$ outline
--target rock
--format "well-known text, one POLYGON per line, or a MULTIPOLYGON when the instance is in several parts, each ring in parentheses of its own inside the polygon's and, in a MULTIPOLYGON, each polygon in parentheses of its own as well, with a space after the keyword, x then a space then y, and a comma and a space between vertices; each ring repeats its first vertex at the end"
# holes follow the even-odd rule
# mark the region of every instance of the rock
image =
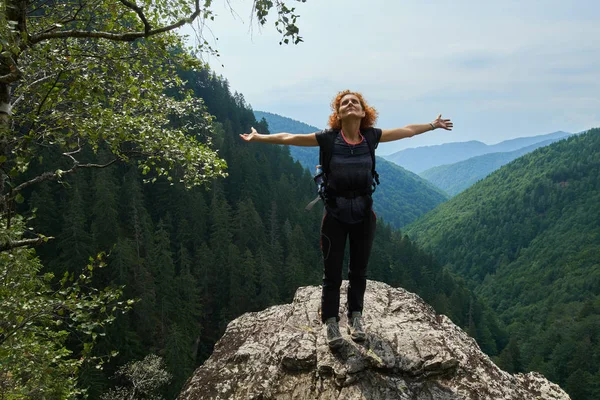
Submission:
MULTIPOLYGON (((310 399, 429 400, 488 399, 493 400, 570 399, 563 390, 537 373, 512 375, 499 369, 480 349, 475 341, 443 315, 436 315, 433 309, 415 294, 374 281, 368 281, 365 297, 364 323, 368 339, 360 344, 353 342, 346 333, 346 309, 340 309, 340 328, 346 341, 340 350, 333 352, 328 348, 318 314, 321 292, 321 287, 303 287, 298 289, 292 304, 274 306, 260 312, 244 314, 229 324, 224 335, 215 346, 213 355, 190 377, 178 400, 225 399, 254 399, 301 400, 310 399)), ((345 298, 347 282, 343 282, 341 298, 345 298)))

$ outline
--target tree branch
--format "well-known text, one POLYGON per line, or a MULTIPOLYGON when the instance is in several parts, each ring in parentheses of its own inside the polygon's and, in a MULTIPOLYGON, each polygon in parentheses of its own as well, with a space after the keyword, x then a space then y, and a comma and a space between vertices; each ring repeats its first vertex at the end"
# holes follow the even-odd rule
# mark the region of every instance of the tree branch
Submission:
POLYGON ((14 59, 10 56, 3 56, 9 63, 10 72, 8 74, 0 76, 0 83, 5 84, 9 84, 17 81, 23 76, 23 72, 19 69, 14 59))
MULTIPOLYGON (((130 42, 140 38, 148 37, 176 29, 196 19, 200 13, 200 9, 199 0, 195 0, 195 10, 189 17, 181 19, 175 23, 162 27, 154 29, 148 29, 147 25, 145 32, 138 32, 118 33, 98 31, 75 30, 71 30, 56 32, 50 32, 34 35, 29 38, 29 44, 33 45, 45 40, 63 38, 85 38, 106 39, 116 41, 130 42)), ((120 0, 125 4, 125 0, 120 0)))
MULTIPOLYGON (((38 107, 36 115, 40 115, 41 110, 45 102, 50 94, 56 86, 58 83, 63 72, 61 69, 57 75, 53 85, 52 86, 47 92, 43 99, 40 103, 38 107)), ((33 127, 30 129, 33 130, 33 127)))
POLYGON ((81 164, 72 157, 73 152, 62 154, 72 158, 76 162, 71 169, 64 171, 58 170, 54 172, 46 172, 41 174, 34 178, 19 185, 12 190, 13 193, 18 192, 29 186, 45 181, 50 180, 54 180, 58 179, 63 176, 74 172, 80 168, 105 168, 115 163, 119 159, 115 159, 105 164, 81 164))
MULTIPOLYGON (((82 11, 86 4, 80 1, 79 3, 79 7, 72 16, 66 18, 52 25, 48 28, 41 32, 42 33, 47 33, 51 32, 56 29, 62 25, 65 25, 71 22, 76 21, 78 14, 82 11)), ((38 7, 41 8, 42 6, 38 7)))
POLYGON ((0 252, 20 247, 27 246, 37 246, 43 244, 48 239, 53 239, 53 237, 40 237, 32 239, 23 239, 15 241, 9 241, 5 243, 0 244, 0 252))
POLYGON ((12 107, 14 108, 23 100, 24 96, 30 88, 49 79, 50 79, 54 76, 50 75, 47 75, 29 84, 22 92, 17 99, 13 102, 12 107))
POLYGON ((123 4, 127 7, 130 8, 136 12, 142 21, 144 25, 145 34, 147 35, 151 31, 151 27, 144 14, 142 9, 135 4, 127 0, 120 0, 122 4, 123 4))
MULTIPOLYGON (((22 329, 31 321, 43 314, 47 314, 49 312, 45 310, 41 310, 24 319, 19 325, 14 327, 13 330, 4 335, 0 336, 0 345, 1 345, 12 336, 20 330, 22 329)), ((0 251, 4 251, 6 249, 1 249, 0 251)))

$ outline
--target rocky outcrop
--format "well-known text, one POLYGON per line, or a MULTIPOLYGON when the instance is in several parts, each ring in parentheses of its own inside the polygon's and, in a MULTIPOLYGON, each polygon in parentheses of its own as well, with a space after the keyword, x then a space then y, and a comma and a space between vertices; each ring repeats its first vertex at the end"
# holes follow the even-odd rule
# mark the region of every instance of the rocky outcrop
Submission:
MULTIPOLYGON (((448 399, 497 400, 570 399, 566 393, 537 373, 512 375, 499 369, 479 348, 475 341, 443 315, 436 315, 433 309, 415 294, 374 281, 368 281, 365 299, 364 323, 368 334, 367 342, 356 344, 344 333, 346 341, 341 350, 333 352, 328 348, 318 314, 320 299, 320 287, 305 287, 298 289, 292 304, 275 306, 260 312, 244 314, 229 324, 224 335, 216 345, 213 354, 192 376, 179 396, 179 400, 222 399, 407 399, 448 399)), ((345 310, 340 309, 340 328, 346 328, 345 310)), ((344 300, 347 283, 343 282, 342 294, 344 300)))

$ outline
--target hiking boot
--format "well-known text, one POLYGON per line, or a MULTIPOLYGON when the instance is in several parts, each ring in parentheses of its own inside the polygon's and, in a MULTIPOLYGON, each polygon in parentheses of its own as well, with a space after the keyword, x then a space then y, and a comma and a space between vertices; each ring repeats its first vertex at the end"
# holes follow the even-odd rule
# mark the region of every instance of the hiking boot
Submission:
POLYGON ((332 349, 337 349, 342 346, 344 341, 340 332, 338 322, 336 318, 332 317, 326 321, 327 338, 328 346, 332 349))
POLYGON ((353 312, 348 322, 348 332, 353 340, 358 342, 366 340, 366 334, 362 326, 362 317, 360 312, 353 312))

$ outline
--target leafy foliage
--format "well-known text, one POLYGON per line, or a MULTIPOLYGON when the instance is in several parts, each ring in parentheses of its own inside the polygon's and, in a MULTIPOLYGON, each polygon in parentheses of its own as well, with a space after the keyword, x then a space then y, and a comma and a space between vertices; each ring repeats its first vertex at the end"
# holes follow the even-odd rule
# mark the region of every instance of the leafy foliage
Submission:
MULTIPOLYGON (((92 355, 91 350, 99 338, 105 335, 105 327, 113 321, 117 315, 131 308, 132 301, 123 302, 118 299, 122 296, 122 288, 94 289, 92 278, 97 269, 105 266, 102 255, 90 261, 86 268, 76 273, 66 272, 58 284, 52 285, 53 273, 40 274, 42 267, 33 250, 21 247, 0 253, 0 298, 2 302, 0 315, 0 397, 5 398, 65 398, 80 392, 76 384, 77 373, 82 367, 91 362, 99 366, 105 361, 101 355, 92 355), (74 350, 67 348, 66 343, 77 349, 78 358, 73 357, 74 350)), ((14 225, 9 229, 2 229, 2 242, 19 240, 22 236, 25 222, 20 217, 13 219, 14 225)))
POLYGON ((100 398, 103 400, 116 400, 145 399, 160 400, 164 398, 157 393, 158 389, 170 381, 171 376, 165 369, 164 363, 162 359, 155 355, 149 355, 140 361, 131 362, 119 368, 115 375, 115 377, 125 381, 124 385, 111 389, 100 398))

